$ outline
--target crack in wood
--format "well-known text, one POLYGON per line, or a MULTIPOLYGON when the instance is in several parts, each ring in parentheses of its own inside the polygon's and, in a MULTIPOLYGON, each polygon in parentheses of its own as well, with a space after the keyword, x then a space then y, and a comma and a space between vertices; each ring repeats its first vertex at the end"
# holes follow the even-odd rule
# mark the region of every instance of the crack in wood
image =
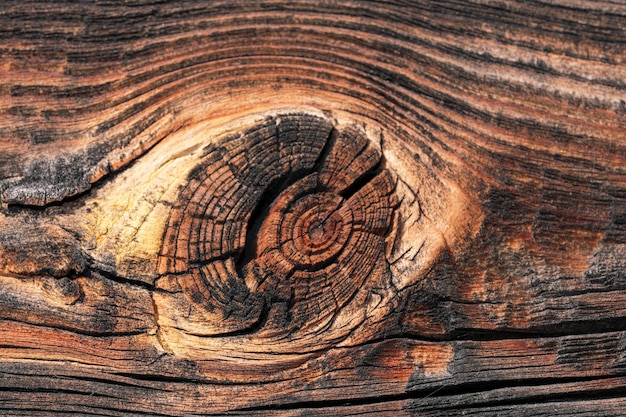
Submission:
POLYGON ((189 179, 170 215, 162 246, 159 273, 175 275, 192 307, 203 312, 208 327, 199 322, 177 326, 188 335, 215 337, 230 337, 265 331, 264 327, 280 327, 285 334, 297 332, 301 327, 333 326, 339 311, 352 301, 370 273, 383 258, 384 240, 392 225, 391 219, 398 202, 394 195, 395 181, 381 163, 382 155, 360 128, 349 125, 336 128, 327 119, 303 113, 275 115, 241 133, 232 135, 206 150, 204 161, 190 173, 189 179))
POLYGON ((0 46, 0 270, 0 415, 357 415, 370 414, 435 416, 446 415, 621 415, 626 407, 626 264, 624 40, 626 7, 619 2, 439 1, 433 2, 337 1, 329 8, 311 1, 136 2, 121 4, 25 0, 2 3, 0 46), (376 213, 375 199, 385 202, 380 221, 370 223, 350 211, 357 206, 376 213), (305 177, 317 173, 309 203, 294 195, 305 177), (342 149, 335 168, 326 162, 348 136, 368 139, 342 149), (349 266, 348 274, 332 267, 340 260, 349 266), (355 165, 372 168, 353 175, 355 165), (393 190, 372 195, 377 187, 393 190))

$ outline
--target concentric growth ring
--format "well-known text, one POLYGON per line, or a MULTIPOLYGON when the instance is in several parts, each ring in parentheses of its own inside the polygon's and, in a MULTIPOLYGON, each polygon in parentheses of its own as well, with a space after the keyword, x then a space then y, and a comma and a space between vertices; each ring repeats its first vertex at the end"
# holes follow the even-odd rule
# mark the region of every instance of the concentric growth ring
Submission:
POLYGON ((272 250, 279 250, 297 269, 316 270, 335 259, 345 244, 351 232, 352 224, 352 216, 350 208, 344 204, 345 200, 341 196, 318 190, 317 174, 312 174, 297 182, 282 193, 275 202, 267 219, 260 231, 259 236, 274 237, 260 240, 258 251, 262 254, 272 250))
POLYGON ((380 167, 381 153, 360 128, 351 125, 335 129, 328 119, 307 114, 285 114, 272 117, 237 136, 232 136, 208 150, 202 164, 192 172, 176 206, 172 210, 161 253, 160 274, 175 275, 182 290, 195 310, 202 311, 207 323, 206 334, 253 331, 278 320, 284 329, 302 328, 306 321, 326 321, 346 305, 377 265, 384 262, 384 243, 396 202, 393 177, 388 170, 380 167), (267 318, 270 310, 285 317, 267 318))

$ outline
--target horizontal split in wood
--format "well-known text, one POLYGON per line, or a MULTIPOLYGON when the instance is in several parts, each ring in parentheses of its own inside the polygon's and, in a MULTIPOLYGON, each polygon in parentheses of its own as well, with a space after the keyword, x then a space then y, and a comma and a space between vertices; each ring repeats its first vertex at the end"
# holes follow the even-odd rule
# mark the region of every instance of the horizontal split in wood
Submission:
POLYGON ((391 404, 402 404, 402 410, 407 413, 415 411, 434 413, 449 410, 487 410, 508 406, 535 407, 537 402, 553 403, 564 415, 567 402, 604 401, 612 398, 615 404, 623 394, 623 377, 614 376, 617 370, 625 366, 624 332, 585 337, 577 336, 546 338, 532 340, 516 339, 503 341, 430 343, 401 339, 392 339, 361 346, 332 349, 322 357, 311 359, 296 370, 273 375, 265 374, 266 383, 244 379, 237 381, 224 376, 233 374, 223 370, 212 377, 205 374, 212 367, 211 363, 180 361, 156 352, 151 359, 133 359, 137 345, 123 343, 124 337, 117 338, 117 353, 106 362, 101 362, 102 351, 92 350, 93 361, 50 361, 49 353, 35 348, 31 355, 18 363, 11 363, 9 355, 0 363, 0 383, 7 384, 0 396, 62 394, 69 402, 60 410, 97 410, 111 395, 125 403, 128 412, 161 413, 165 415, 184 415, 203 405, 216 413, 227 412, 280 411, 285 412, 310 409, 326 413, 349 406, 372 412, 391 404), (595 368, 580 369, 580 361, 567 359, 572 346, 585 346, 586 342, 608 347, 596 351, 595 368), (245 395, 247 406, 236 406, 217 393, 231 393, 239 391, 245 395), (293 376, 307 369, 306 391, 293 382, 293 376), (194 392, 200 393, 193 402, 179 401, 194 392), (621 346, 606 344, 608 340, 622 341, 621 346), (169 411, 164 414, 161 403, 170 405, 169 411), (87 407, 83 399, 94 397, 87 407), (449 365, 449 354, 454 355, 453 365, 449 365), (554 348, 563 353, 555 357, 554 348), (155 391, 160 400, 154 401, 155 391))

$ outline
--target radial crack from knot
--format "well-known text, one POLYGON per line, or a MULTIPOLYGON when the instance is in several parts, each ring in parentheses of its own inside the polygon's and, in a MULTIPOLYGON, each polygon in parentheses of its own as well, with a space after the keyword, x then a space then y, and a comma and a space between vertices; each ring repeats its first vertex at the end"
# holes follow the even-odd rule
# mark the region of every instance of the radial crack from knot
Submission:
POLYGON ((356 299, 355 295, 374 271, 383 271, 377 265, 384 261, 385 236, 389 231, 396 206, 394 179, 384 166, 382 153, 357 125, 334 126, 328 118, 303 113, 277 115, 211 146, 201 165, 190 172, 188 184, 181 192, 179 202, 172 208, 160 258, 160 273, 175 275, 188 301, 198 309, 206 320, 207 335, 235 335, 257 332, 266 327, 282 325, 289 331, 318 323, 321 327, 338 314, 337 309, 356 299), (272 307, 277 302, 284 307, 272 307))

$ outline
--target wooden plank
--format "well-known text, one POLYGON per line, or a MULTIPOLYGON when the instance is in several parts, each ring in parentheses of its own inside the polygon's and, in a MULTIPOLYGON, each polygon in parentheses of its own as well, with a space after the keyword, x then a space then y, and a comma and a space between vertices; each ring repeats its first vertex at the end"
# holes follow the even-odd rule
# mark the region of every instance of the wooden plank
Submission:
POLYGON ((259 1, 78 3, 27 0, 6 2, 0 11, 0 408, 2 415, 459 415, 617 415, 624 407, 626 361, 626 6, 615 2, 472 1, 358 2, 259 1))

